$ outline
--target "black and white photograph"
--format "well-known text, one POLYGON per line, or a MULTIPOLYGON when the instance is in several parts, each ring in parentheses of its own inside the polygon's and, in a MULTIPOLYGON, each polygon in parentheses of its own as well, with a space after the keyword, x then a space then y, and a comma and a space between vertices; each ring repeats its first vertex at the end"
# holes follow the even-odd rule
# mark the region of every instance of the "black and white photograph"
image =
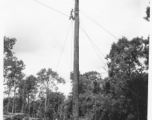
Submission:
POLYGON ((1 67, 2 71, 1 87, 2 96, 1 119, 6 120, 150 120, 150 108, 152 112, 152 103, 150 103, 150 85, 149 71, 151 66, 150 57, 150 16, 150 0, 3 0, 3 18, 2 52, 2 63, 1 67))

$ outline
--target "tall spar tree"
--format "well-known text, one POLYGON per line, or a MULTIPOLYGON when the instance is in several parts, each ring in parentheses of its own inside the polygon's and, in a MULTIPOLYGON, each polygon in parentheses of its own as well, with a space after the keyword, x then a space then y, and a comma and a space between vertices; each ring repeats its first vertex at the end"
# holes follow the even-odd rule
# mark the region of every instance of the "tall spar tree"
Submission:
MULTIPOLYGON (((39 82, 45 90, 45 96, 46 94, 45 101, 45 113, 47 113, 47 103, 49 90, 56 90, 57 88, 57 83, 65 83, 65 80, 63 78, 59 77, 58 73, 53 71, 53 70, 49 68, 47 71, 44 67, 44 69, 42 69, 37 73, 38 77, 37 78, 39 82)), ((45 114, 45 118, 46 120, 46 116, 45 114)))

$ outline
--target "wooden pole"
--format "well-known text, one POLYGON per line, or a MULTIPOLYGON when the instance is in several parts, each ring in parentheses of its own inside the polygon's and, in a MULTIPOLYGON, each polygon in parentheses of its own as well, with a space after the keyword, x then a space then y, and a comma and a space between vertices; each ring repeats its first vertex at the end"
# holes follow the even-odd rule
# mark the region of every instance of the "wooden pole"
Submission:
POLYGON ((73 120, 78 120, 79 118, 79 88, 78 90, 79 86, 79 0, 75 0, 75 7, 74 18, 75 22, 74 35, 74 74, 73 89, 73 120))

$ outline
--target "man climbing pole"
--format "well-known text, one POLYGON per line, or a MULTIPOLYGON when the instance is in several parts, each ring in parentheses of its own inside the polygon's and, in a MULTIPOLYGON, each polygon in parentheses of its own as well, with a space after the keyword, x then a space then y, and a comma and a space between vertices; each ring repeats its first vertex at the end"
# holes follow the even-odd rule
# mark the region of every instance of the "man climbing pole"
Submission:
POLYGON ((74 12, 72 8, 71 13, 69 19, 69 20, 72 19, 74 20, 73 12, 74 12))

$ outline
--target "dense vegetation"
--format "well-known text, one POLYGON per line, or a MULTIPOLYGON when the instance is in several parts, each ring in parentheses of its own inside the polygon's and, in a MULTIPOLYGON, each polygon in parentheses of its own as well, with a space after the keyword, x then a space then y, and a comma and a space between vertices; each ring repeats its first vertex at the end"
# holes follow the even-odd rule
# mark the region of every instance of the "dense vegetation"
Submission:
POLYGON ((65 83, 65 80, 61 77, 59 77, 58 73, 55 72, 51 69, 45 70, 47 69, 42 69, 37 73, 37 77, 33 75, 27 76, 22 72, 25 68, 25 65, 23 61, 17 59, 12 51, 13 47, 16 43, 16 39, 14 38, 9 39, 11 38, 4 37, 4 85, 6 88, 4 92, 5 96, 7 95, 8 96, 4 98, 3 102, 3 106, 4 114, 9 112, 14 113, 18 112, 25 113, 29 114, 30 117, 34 117, 45 118, 49 115, 49 118, 53 118, 58 117, 60 112, 61 112, 61 106, 65 99, 65 97, 62 93, 58 92, 57 91, 57 84, 60 83, 65 83))

